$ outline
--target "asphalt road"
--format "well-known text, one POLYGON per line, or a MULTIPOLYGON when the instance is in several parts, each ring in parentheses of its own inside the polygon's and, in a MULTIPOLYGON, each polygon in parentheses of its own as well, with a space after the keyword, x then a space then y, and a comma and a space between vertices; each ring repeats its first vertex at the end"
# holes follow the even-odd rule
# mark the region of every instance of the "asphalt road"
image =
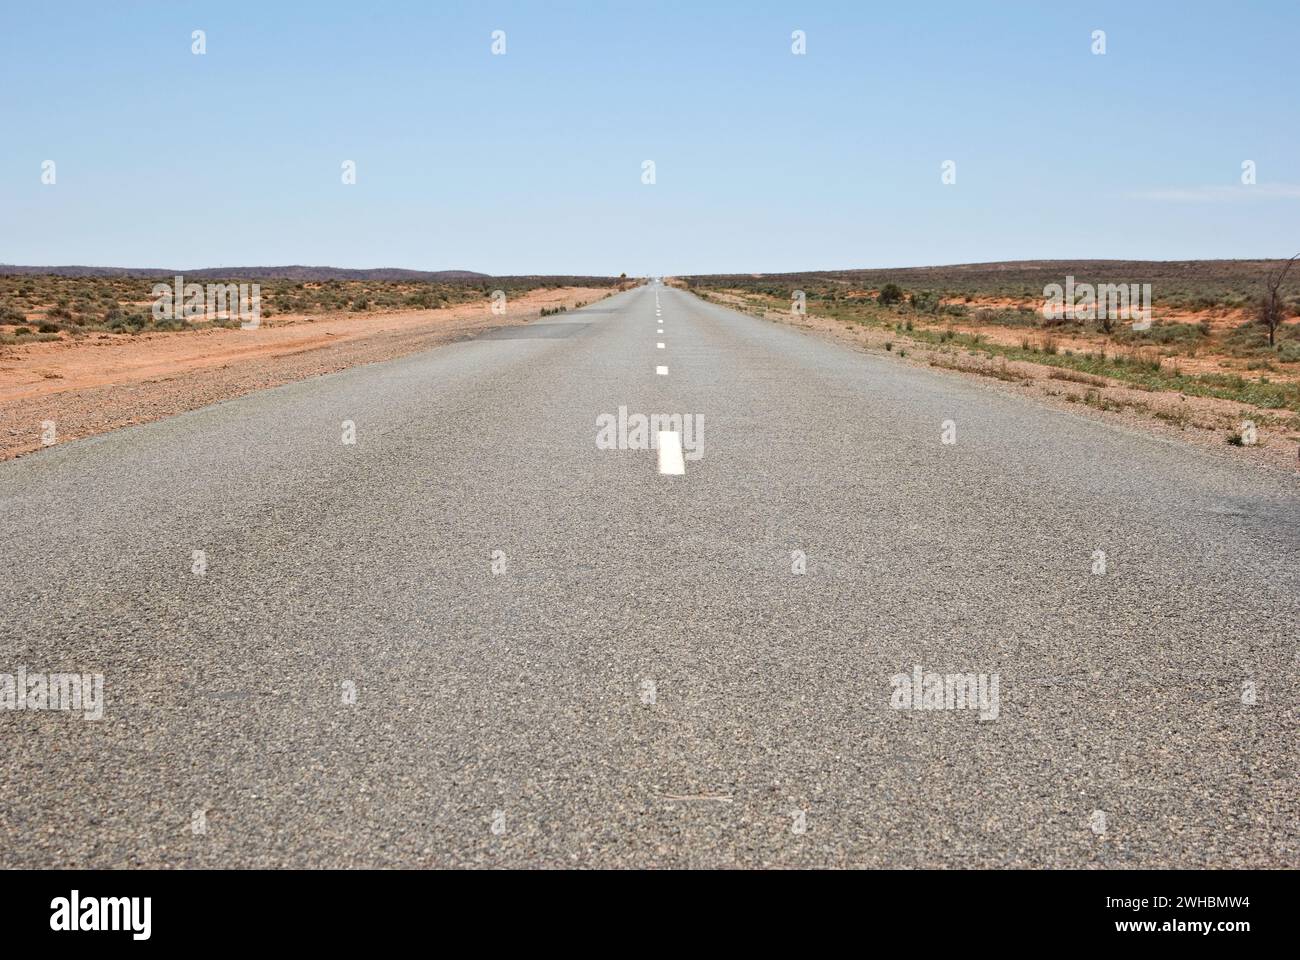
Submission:
POLYGON ((102 673, 103 719, 56 711, 0 710, 0 866, 828 865, 833 866, 1300 866, 1296 662, 1300 599, 1300 485, 1214 455, 1009 396, 990 385, 860 352, 698 301, 682 291, 649 286, 537 324, 268 391, 0 464, 0 670, 102 673), (655 451, 598 449, 597 417, 627 412, 702 416, 703 455, 662 476, 655 451), (998 677, 997 719, 964 709, 899 709, 891 679, 916 667, 998 677))

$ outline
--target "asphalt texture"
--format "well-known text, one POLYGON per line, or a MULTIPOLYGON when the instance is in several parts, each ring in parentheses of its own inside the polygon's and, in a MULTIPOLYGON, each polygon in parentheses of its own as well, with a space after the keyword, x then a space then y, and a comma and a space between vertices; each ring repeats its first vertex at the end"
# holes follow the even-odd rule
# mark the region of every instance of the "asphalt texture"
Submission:
POLYGON ((103 719, 50 710, 0 710, 0 866, 949 866, 1294 867, 1300 864, 1300 792, 1297 788, 1297 642, 1300 607, 1300 484, 1197 449, 1033 403, 976 380, 872 355, 700 301, 684 291, 651 285, 521 328, 285 386, 0 464, 0 671, 102 673, 103 719), (679 476, 660 476, 654 450, 598 448, 597 419, 620 409, 702 418, 702 454, 679 476), (998 677, 997 719, 967 709, 899 709, 892 679, 915 668, 998 677))

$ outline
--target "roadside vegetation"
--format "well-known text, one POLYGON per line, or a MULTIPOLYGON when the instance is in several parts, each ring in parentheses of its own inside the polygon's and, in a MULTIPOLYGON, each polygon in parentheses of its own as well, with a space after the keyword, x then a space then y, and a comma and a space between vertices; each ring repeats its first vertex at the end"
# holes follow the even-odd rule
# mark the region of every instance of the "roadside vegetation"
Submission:
MULTIPOLYGON (((747 274, 682 277, 683 282, 711 289, 738 289, 788 300, 792 289, 801 289, 823 301, 850 300, 878 292, 889 282, 910 293, 929 291, 949 302, 972 304, 983 298, 1009 298, 1025 304, 1041 304, 1045 285, 1062 282, 1068 274, 1084 283, 1150 283, 1156 307, 1213 312, 1255 307, 1265 290, 1266 281, 1286 261, 1270 260, 1198 261, 1090 261, 1025 261, 884 270, 858 270, 756 275, 747 274)), ((1280 291, 1294 306, 1300 295, 1300 267, 1288 274, 1280 291)))
MULTIPOLYGON (((173 278, 130 276, 80 277, 44 274, 0 274, 0 345, 84 337, 89 334, 130 335, 142 332, 239 326, 238 319, 182 320, 155 320, 152 310, 154 283, 171 283, 173 278)), ((573 286, 612 287, 619 283, 618 278, 588 277, 479 277, 436 281, 388 280, 341 280, 303 281, 279 279, 213 278, 205 276, 192 282, 232 284, 259 282, 263 319, 287 314, 312 317, 336 314, 438 309, 473 302, 489 302, 493 290, 504 290, 508 299, 534 289, 573 286)))
POLYGON ((686 287, 723 302, 790 315, 794 290, 804 291, 807 315, 888 331, 887 351, 902 356, 901 343, 909 340, 945 352, 960 352, 1001 362, 972 371, 995 377, 989 370, 1003 370, 1006 379, 1023 379, 1005 367, 1006 361, 1023 361, 1054 369, 1048 376, 1102 388, 1114 382, 1145 391, 1168 391, 1234 401, 1265 410, 1300 412, 1300 284, 1300 269, 1285 273, 1281 261, 1221 261, 1166 263, 1087 262, 1067 263, 1055 261, 882 271, 853 271, 792 275, 683 277, 686 287), (1063 283, 1068 275, 1080 283, 1151 283, 1151 328, 1137 331, 1129 321, 1103 315, 1090 319, 1044 317, 1044 285, 1063 283))

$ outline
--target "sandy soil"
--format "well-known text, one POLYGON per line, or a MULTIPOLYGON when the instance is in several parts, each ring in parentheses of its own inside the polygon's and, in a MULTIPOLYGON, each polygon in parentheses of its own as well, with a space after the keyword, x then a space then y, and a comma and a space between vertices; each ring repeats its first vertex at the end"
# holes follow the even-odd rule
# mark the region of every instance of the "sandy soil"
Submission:
POLYGON ((92 334, 80 339, 30 343, 0 348, 0 459, 7 459, 41 448, 43 422, 54 422, 57 443, 153 420, 258 390, 362 364, 382 361, 470 336, 489 328, 530 322, 538 317, 542 308, 573 307, 617 292, 615 288, 574 287, 536 290, 510 300, 506 315, 492 314, 486 301, 440 309, 313 316, 276 315, 256 330, 216 328, 136 335, 92 334))
MULTIPOLYGON (((932 329, 951 328, 957 332, 983 335, 988 341, 1002 345, 1016 346, 1026 339, 1038 347, 1048 338, 1055 341, 1061 350, 1069 349, 1078 352, 1114 351, 1115 344, 1095 329, 1064 331, 1009 327, 990 323, 982 324, 957 321, 927 325, 932 329)), ((1212 311, 1160 308, 1153 313, 1153 320, 1164 323, 1207 324, 1214 336, 1222 336, 1251 319, 1250 312, 1244 309, 1222 308, 1212 311)), ((1230 358, 1207 349, 1202 354, 1162 357, 1162 363, 1167 367, 1175 367, 1187 374, 1216 373, 1238 373, 1249 376, 1248 360, 1240 358, 1230 358)), ((971 301, 961 300, 944 301, 963 304, 971 309, 1015 309, 1024 305, 1036 310, 1042 304, 999 298, 975 298, 971 301)), ((1267 374, 1276 382, 1300 380, 1300 371, 1277 366, 1267 374)), ((1160 353, 1159 347, 1132 347, 1136 352, 1155 357, 1160 353)))
MULTIPOLYGON (((926 324, 929 329, 950 329, 960 333, 983 335, 986 341, 1005 346, 1019 346, 1025 338, 1037 347, 1050 338, 1063 350, 1082 352, 1115 351, 1115 343, 1095 329, 1045 329, 963 321, 949 318, 940 323, 926 324)), ((1160 306, 1153 310, 1153 322, 1171 324, 1207 324, 1213 337, 1221 337, 1253 318, 1251 311, 1241 308, 1220 307, 1206 310, 1160 306)), ((1249 376, 1248 359, 1217 354, 1207 343, 1202 354, 1160 358, 1163 364, 1189 374, 1216 373, 1238 373, 1249 376)), ((963 306, 971 310, 1012 311, 1027 307, 1037 316, 1041 315, 1042 301, 990 296, 943 298, 942 303, 963 306)), ((1300 381, 1300 369, 1275 367, 1267 374, 1275 381, 1300 381)), ((846 296, 850 300, 876 299, 879 290, 850 291, 846 296)), ((1137 345, 1123 349, 1155 357, 1161 353, 1159 347, 1137 345)), ((742 298, 736 294, 726 294, 739 302, 742 298)))
MULTIPOLYGON (((1266 411, 1233 401, 1183 395, 1173 391, 1146 391, 1111 380, 1025 361, 1006 360, 948 345, 937 347, 896 332, 814 315, 794 317, 787 311, 767 310, 753 305, 739 295, 709 291, 711 298, 773 321, 790 324, 907 362, 952 371, 953 375, 980 376, 994 388, 1017 393, 1094 418, 1113 421, 1184 442, 1190 442, 1221 455, 1300 476, 1300 436, 1290 411, 1266 411), (1233 447, 1226 442, 1228 435, 1240 429, 1244 420, 1257 424, 1258 444, 1251 447, 1233 447), (885 351, 886 342, 893 345, 892 351, 885 351)), ((1040 330, 957 325, 953 329, 982 334, 988 339, 1017 345, 1026 337, 1037 344, 1044 334, 1040 330)), ((1180 367, 1191 373, 1187 358, 1177 358, 1180 367)), ((1086 336, 1078 339, 1079 349, 1089 349, 1086 336)), ((1069 338, 1057 338, 1063 348, 1069 345, 1069 338)))

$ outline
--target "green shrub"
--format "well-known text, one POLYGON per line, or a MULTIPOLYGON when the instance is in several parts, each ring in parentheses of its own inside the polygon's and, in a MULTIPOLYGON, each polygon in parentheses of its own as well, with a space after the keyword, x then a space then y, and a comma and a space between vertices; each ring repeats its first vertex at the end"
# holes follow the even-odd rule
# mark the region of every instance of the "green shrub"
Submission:
POLYGON ((904 297, 904 292, 896 283, 887 283, 881 288, 878 299, 879 303, 883 305, 890 305, 898 303, 902 301, 904 297))
POLYGON ((910 305, 919 312, 932 313, 938 312, 940 305, 940 296, 932 290, 926 290, 912 293, 910 297, 910 305))

